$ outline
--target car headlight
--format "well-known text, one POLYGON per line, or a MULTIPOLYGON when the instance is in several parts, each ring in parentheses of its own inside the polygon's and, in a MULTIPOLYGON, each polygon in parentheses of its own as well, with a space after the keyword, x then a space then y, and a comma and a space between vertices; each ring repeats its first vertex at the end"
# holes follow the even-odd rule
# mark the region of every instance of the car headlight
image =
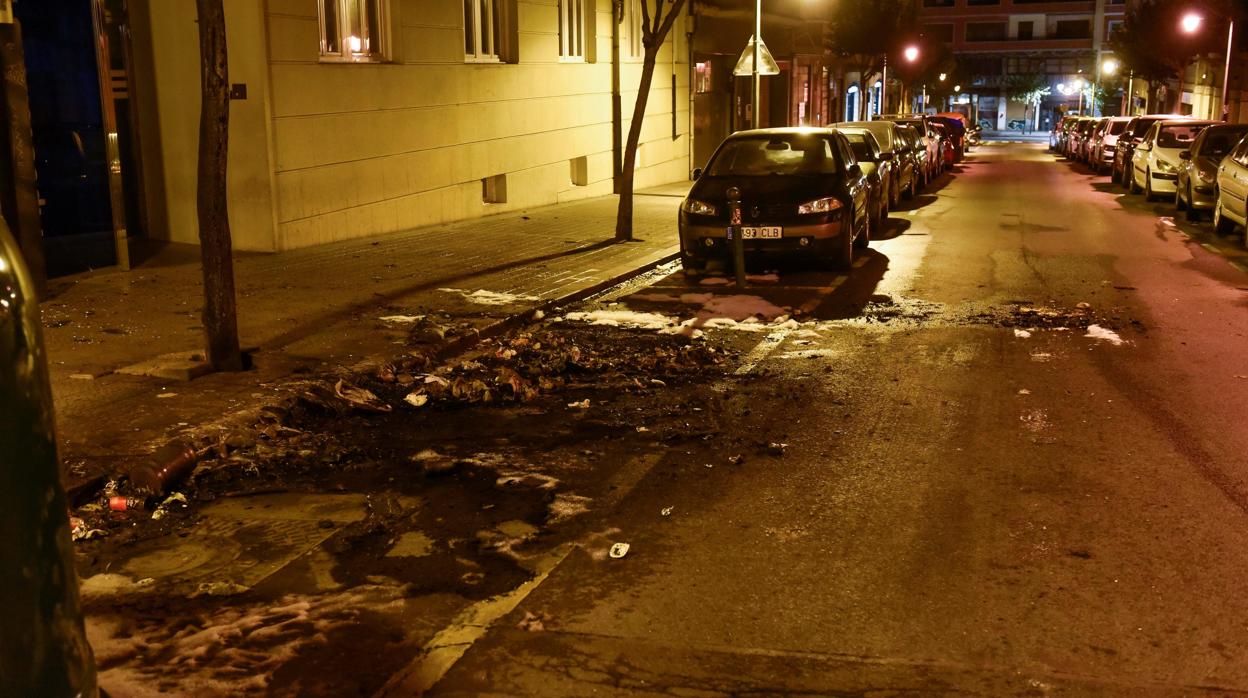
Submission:
POLYGON ((701 201, 692 199, 686 199, 682 204, 682 210, 688 214, 714 216, 717 212, 716 207, 701 201))
POLYGON ((827 197, 818 199, 799 205, 798 210, 798 214, 805 214, 826 213, 840 209, 843 206, 840 200, 834 197, 827 197))
POLYGON ((1162 173, 1173 174, 1177 172, 1175 166, 1164 159, 1158 158, 1157 161, 1157 170, 1162 173))

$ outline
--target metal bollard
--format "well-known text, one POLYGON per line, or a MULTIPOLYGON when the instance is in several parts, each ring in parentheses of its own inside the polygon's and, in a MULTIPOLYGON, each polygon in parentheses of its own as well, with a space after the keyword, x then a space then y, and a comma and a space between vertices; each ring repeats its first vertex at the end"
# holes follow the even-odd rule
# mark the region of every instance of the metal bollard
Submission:
POLYGON ((85 634, 72 549, 67 501, 62 485, 54 431, 53 406, 34 287, 7 226, 0 219, 0 533, 0 595, 4 600, 4 613, 0 621, 0 696, 96 697, 98 690, 93 656, 85 634))
POLYGON ((746 285, 742 215, 742 210, 739 187, 732 186, 727 189, 729 216, 729 226, 727 230, 727 234, 731 242, 732 254, 736 285, 737 289, 744 289, 746 285))

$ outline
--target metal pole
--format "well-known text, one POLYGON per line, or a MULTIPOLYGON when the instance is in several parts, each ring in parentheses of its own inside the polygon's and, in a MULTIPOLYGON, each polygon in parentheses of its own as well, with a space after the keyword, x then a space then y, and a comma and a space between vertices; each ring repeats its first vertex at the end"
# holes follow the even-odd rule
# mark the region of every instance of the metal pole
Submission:
POLYGON ((752 102, 754 113, 753 128, 761 128, 761 111, 760 98, 761 88, 759 68, 760 54, 760 46, 762 42, 761 29, 761 0, 756 0, 755 7, 755 22, 752 67, 752 102))
POLYGON ((882 114, 889 113, 887 107, 887 53, 884 53, 881 87, 880 112, 882 114))
POLYGON ((736 285, 737 289, 744 289, 746 285, 746 278, 744 256, 744 235, 742 211, 739 187, 731 186, 727 190, 729 217, 729 226, 726 232, 731 241, 731 249, 736 285))
POLYGON ((1217 118, 1219 120, 1225 120, 1229 117, 1227 106, 1230 86, 1229 81, 1229 74, 1231 62, 1233 36, 1234 30, 1234 21, 1232 17, 1229 21, 1227 46, 1224 73, 1224 78, 1222 87, 1221 98, 1220 113, 1217 118))
POLYGON ((1129 116, 1134 116, 1135 109, 1134 102, 1134 92, 1133 88, 1134 74, 1133 68, 1129 73, 1129 82, 1126 96, 1127 102, 1126 110, 1124 108, 1124 115, 1129 116))
POLYGON ((922 113, 926 114, 926 86, 927 85, 923 84, 922 89, 922 113))

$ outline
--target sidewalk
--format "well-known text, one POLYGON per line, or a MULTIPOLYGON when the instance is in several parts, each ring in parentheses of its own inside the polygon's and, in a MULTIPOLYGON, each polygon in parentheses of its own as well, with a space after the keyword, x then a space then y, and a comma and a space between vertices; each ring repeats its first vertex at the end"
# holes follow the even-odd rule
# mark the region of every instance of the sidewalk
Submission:
POLYGON ((257 347, 254 370, 238 374, 210 375, 185 383, 114 371, 168 353, 202 349, 201 274, 195 249, 172 249, 128 272, 106 270, 53 280, 43 313, 62 460, 69 469, 71 484, 93 474, 116 469, 181 431, 260 401, 275 381, 299 373, 390 356, 412 326, 378 320, 381 316, 440 314, 478 328, 674 257, 678 249, 676 230, 677 186, 671 184, 635 198, 635 243, 612 244, 617 198, 611 196, 281 253, 236 255, 235 267, 240 335, 243 345, 257 347))

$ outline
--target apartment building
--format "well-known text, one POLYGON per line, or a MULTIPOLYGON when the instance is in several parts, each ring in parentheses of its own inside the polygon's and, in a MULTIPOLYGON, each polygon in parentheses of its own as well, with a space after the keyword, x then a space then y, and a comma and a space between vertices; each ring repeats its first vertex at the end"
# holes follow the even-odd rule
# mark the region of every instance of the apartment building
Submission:
MULTIPOLYGON (((970 80, 961 97, 964 111, 976 111, 980 120, 1000 129, 1027 117, 1030 128, 1043 127, 1059 110, 1078 108, 1078 91, 1058 89, 1075 84, 1080 78, 1094 83, 1098 56, 1105 55, 1108 36, 1125 17, 1126 0, 921 0, 921 18, 925 35, 950 46, 970 80), (1027 113, 1023 104, 1008 99, 1005 87, 1011 75, 1041 75, 1047 78, 1052 94, 1044 99, 1039 110, 1027 113)), ((1104 105, 1108 111, 1117 105, 1104 105)))
MULTIPOLYGON (((642 66, 641 11, 636 0, 225 0, 231 93, 229 167, 230 220, 238 250, 277 251, 612 193, 617 134, 627 134, 642 66), (618 74, 620 117, 613 117, 613 84, 618 74)), ((41 167, 39 187, 46 217, 90 201, 93 216, 56 229, 58 233, 101 234, 118 247, 112 260, 94 260, 89 266, 124 262, 127 237, 198 244, 196 201, 200 66, 196 0, 20 0, 30 71, 44 71, 30 94, 37 159, 71 159, 84 176, 45 181, 58 167, 41 167), (83 104, 68 116, 65 104, 83 104), (74 103, 65 97, 90 93, 74 103)), ((635 174, 638 188, 687 178, 691 169, 688 20, 680 17, 659 54, 635 174)))

